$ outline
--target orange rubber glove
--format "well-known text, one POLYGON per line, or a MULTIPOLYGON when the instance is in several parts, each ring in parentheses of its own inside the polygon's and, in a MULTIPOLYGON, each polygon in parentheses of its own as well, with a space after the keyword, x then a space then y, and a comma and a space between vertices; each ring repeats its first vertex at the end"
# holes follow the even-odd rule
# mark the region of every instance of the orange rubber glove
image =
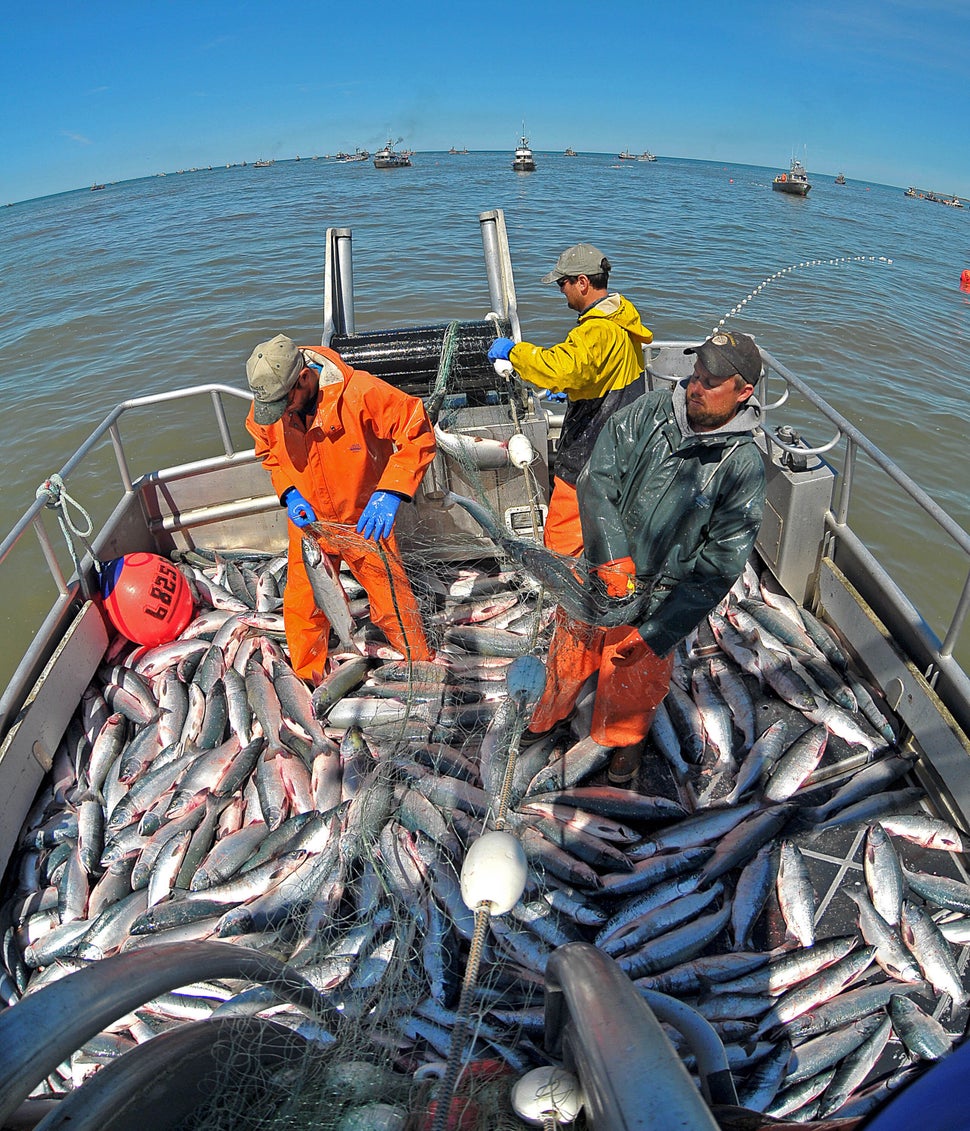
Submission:
POLYGON ((613 560, 594 567, 594 571, 602 582, 604 586, 608 596, 615 598, 625 598, 635 590, 635 565, 633 559, 628 556, 613 560))

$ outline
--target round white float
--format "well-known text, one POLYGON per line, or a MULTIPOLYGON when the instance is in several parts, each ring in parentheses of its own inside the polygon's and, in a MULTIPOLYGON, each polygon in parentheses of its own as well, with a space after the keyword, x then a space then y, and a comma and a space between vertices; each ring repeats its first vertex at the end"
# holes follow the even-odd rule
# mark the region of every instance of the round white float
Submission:
POLYGON ((517 432, 508 439, 507 447, 509 460, 514 467, 521 469, 527 468, 537 458, 537 454, 530 440, 525 434, 517 432))
POLYGON ((578 1080, 570 1073, 561 1068, 545 1066, 534 1069, 521 1078, 512 1088, 511 1103, 514 1111, 520 1118, 533 1125, 542 1126, 545 1117, 553 1115, 561 1122, 572 1123, 584 1104, 578 1080))
POLYGON ((527 879, 527 863, 524 851, 518 839, 508 832, 491 830, 474 842, 465 857, 461 870, 460 887, 462 898, 468 908, 475 911, 483 903, 491 915, 502 915, 509 911, 520 899, 527 879))

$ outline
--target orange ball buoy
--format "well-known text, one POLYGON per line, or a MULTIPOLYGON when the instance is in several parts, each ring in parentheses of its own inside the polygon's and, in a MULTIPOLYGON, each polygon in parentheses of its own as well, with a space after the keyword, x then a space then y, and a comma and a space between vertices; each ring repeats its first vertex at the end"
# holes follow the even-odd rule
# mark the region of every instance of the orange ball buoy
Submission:
POLYGON ((172 563, 161 556, 145 552, 136 552, 108 562, 103 567, 101 587, 105 610, 111 622, 120 633, 135 643, 151 646, 170 642, 182 632, 194 615, 194 604, 190 588, 184 576, 172 563))
POLYGON ((970 268, 962 270, 960 286, 961 291, 970 293, 970 268))
MULTIPOLYGON (((479 1124, 480 1111, 476 1104, 463 1095, 457 1095, 450 1098, 445 1125, 448 1131, 473 1131, 479 1124)), ((442 1101, 432 1100, 424 1111, 418 1115, 418 1126, 424 1131, 428 1131, 436 1125, 439 1105, 442 1101)))

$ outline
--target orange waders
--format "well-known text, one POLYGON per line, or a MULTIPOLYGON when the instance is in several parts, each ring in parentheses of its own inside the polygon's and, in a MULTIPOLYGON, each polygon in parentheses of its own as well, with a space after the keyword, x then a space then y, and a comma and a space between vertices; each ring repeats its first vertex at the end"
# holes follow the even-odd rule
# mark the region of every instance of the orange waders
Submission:
POLYGON ((633 745, 646 738, 657 708, 668 691, 674 660, 673 652, 666 658, 658 657, 635 629, 625 626, 607 629, 586 625, 567 616, 557 608, 555 629, 547 662, 547 677, 545 691, 532 716, 530 727, 537 732, 547 731, 570 714, 586 679, 595 672, 599 672, 590 734, 594 741, 604 746, 621 747, 633 745))
POLYGON ((546 549, 575 558, 581 556, 583 549, 583 537, 578 505, 576 487, 555 476, 548 506, 543 538, 546 549))
MULTIPOLYGON (((354 577, 367 591, 370 604, 370 619, 382 629, 392 647, 411 660, 428 660, 432 658, 424 632, 417 602, 405 574, 395 538, 392 534, 379 543, 356 536, 351 547, 343 543, 339 550, 322 542, 336 570, 343 559, 354 577)), ((302 531, 289 522, 288 576, 283 598, 283 617, 292 666, 297 675, 316 684, 325 673, 330 625, 325 615, 317 608, 302 558, 302 531)))

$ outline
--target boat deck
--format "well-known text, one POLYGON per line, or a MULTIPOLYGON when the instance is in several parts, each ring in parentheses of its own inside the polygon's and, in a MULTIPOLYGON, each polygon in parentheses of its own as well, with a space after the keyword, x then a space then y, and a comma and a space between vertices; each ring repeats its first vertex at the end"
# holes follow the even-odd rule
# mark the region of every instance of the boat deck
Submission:
MULTIPOLYGON (((334 917, 313 941, 343 946, 353 928, 373 923, 388 928, 354 971, 355 982, 339 989, 340 1012, 356 1023, 345 1060, 369 1057, 393 1073, 398 1095, 414 1071, 450 1057, 452 1032, 465 1036, 455 1014, 460 973, 472 956, 468 909, 455 899, 455 877, 465 850, 494 814, 498 772, 526 721, 510 710, 502 681, 491 678, 517 655, 542 656, 547 648, 551 602, 513 561, 506 561, 474 521, 441 506, 446 486, 485 498, 521 541, 534 540, 546 456, 525 477, 516 468, 486 469, 450 456, 432 471, 409 524, 402 516, 401 542, 446 675, 446 696, 406 681, 404 718, 356 700, 388 700, 369 687, 346 691, 344 710, 374 712, 363 734, 372 744, 369 785, 383 805, 381 826, 346 839, 354 873, 334 917), (511 598, 511 605, 481 625, 457 625, 461 588, 477 570, 502 574, 482 584, 511 598), (432 834, 416 820, 434 821, 414 792, 431 801, 445 823, 432 834), (441 552, 456 545, 468 551, 460 558, 441 552), (452 960, 448 972, 434 964, 442 954, 452 960)), ((858 481, 862 454, 937 525, 953 551, 970 562, 970 539, 856 430, 767 353, 765 455, 773 520, 763 525, 758 552, 776 582, 833 628, 917 763, 915 774, 926 796, 896 803, 896 809, 922 807, 965 828, 970 808, 966 729, 970 726, 970 683, 955 654, 964 624, 970 582, 955 585, 944 640, 937 639, 909 599, 853 532, 848 512, 866 499, 858 481), (797 394, 835 435, 813 447, 774 425, 781 405, 797 394)), ((223 400, 246 399, 242 390, 208 386, 121 405, 61 470, 76 481, 83 458, 111 444, 118 463, 120 493, 92 548, 102 561, 138 548, 178 556, 207 545, 227 552, 255 546, 264 560, 286 546, 286 519, 248 445, 236 451, 223 400), (216 409, 216 447, 200 448, 197 428, 184 430, 191 447, 183 464, 134 472, 117 425, 127 412, 145 412, 155 428, 161 400, 196 400, 200 396, 216 409)), ((98 679, 110 640, 96 610, 57 564, 38 499, 2 545, 3 565, 35 533, 58 590, 53 610, 34 635, 0 705, 0 836, 4 847, 8 1002, 22 994, 24 975, 12 943, 23 953, 29 934, 14 916, 51 898, 50 845, 17 831, 64 820, 70 775, 85 765, 82 748, 57 752, 65 734, 77 739, 77 704, 89 681, 98 679), (43 814, 31 802, 49 788, 56 812, 43 814)), ((596 939, 599 921, 546 912, 531 898, 521 916, 488 924, 480 992, 475 997, 475 1058, 499 1060, 518 1073, 542 1059, 542 1027, 534 1012, 551 954, 568 941, 596 939)), ((855 933, 853 903, 845 893, 861 875, 861 848, 872 815, 817 834, 806 812, 870 760, 868 748, 830 735, 824 758, 791 801, 791 822, 774 833, 793 838, 807 862, 814 892, 817 939, 855 933)), ((615 852, 636 854, 636 844, 611 849, 585 841, 564 859, 541 841, 551 830, 554 849, 562 829, 537 823, 529 896, 571 899, 611 915, 623 905, 606 876, 628 874, 615 852)), ((534 403, 514 406, 485 390, 461 407, 469 434, 502 442, 521 427, 543 451, 549 424, 534 403)), ((697 811, 717 802, 709 752, 689 764, 689 793, 672 777, 665 758, 655 751, 645 758, 637 790, 628 794, 665 797, 697 811)), ((792 738, 810 727, 805 716, 744 672, 742 679, 755 702, 756 731, 785 718, 792 738)), ((893 837, 906 866, 967 880, 962 860, 948 852, 923 850, 893 837)), ((770 898, 753 931, 752 946, 768 951, 790 943, 777 903, 770 898)), ((536 751, 520 751, 519 817, 524 797, 548 792, 541 774, 556 758, 540 746, 543 763, 529 764, 536 751)), ((0 1041, 0 1079, 19 1080, 25 1056, 35 1072, 44 1059, 16 1041, 0 1041)), ((648 351, 650 379, 677 379, 661 364, 665 355, 683 362, 683 343, 663 343, 648 351)), ((913 994, 953 1032, 962 1032, 966 1015, 950 1016, 945 993, 913 994)), ((363 339, 329 300, 325 301, 326 341, 363 339)), ((359 606, 358 629, 370 649, 374 678, 388 663, 359 606)), ((639 842, 688 814, 630 820, 639 842)), ((687 665, 703 664, 712 654, 713 638, 703 631, 691 640, 687 665)), ((60 1061, 42 1066, 50 1094, 68 1091, 60 1061)), ((292 959, 293 935, 253 939, 292 959)), ((870 1079, 901 1062, 901 1046, 894 1039, 870 1079)), ((563 738, 573 743, 589 732, 580 709, 563 738)), ((501 277, 504 231, 485 254, 501 277)), ((336 742, 352 728, 326 714, 327 738, 336 742)), ((311 747, 293 728, 294 773, 311 747)), ((0 1013, 0 1033, 17 1028, 18 1005, 0 1013)), ((712 900, 729 900, 738 876, 734 868, 712 900)), ((256 784, 240 791, 254 811, 265 803, 256 784)), ((723 930, 705 945, 711 951, 730 949, 731 935, 723 930)), ((432 380, 450 339, 435 335, 432 380)), ((295 784, 286 806, 306 809, 306 796, 295 784)), ((602 781, 603 763, 582 773, 582 781, 602 781)), ((955 942, 950 948, 963 973, 967 948, 955 942)), ((734 1069, 741 1088, 753 1067, 749 1060, 734 1069)), ((348 800, 360 789, 359 765, 348 782, 348 800)), ((22 1038, 44 1045, 43 1025, 22 1038)), ((309 1104, 328 1092, 317 1077, 309 1104)), ((157 906, 181 900, 171 891, 160 896, 157 906)), ((494 1109, 477 1126, 495 1127, 494 1109)), ((302 910, 288 924, 299 931, 302 910)))

